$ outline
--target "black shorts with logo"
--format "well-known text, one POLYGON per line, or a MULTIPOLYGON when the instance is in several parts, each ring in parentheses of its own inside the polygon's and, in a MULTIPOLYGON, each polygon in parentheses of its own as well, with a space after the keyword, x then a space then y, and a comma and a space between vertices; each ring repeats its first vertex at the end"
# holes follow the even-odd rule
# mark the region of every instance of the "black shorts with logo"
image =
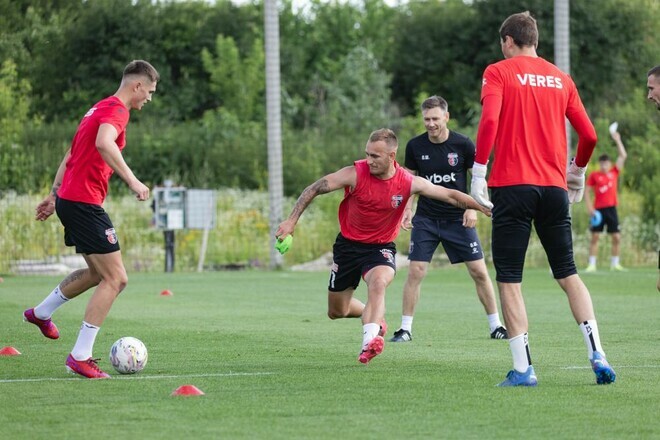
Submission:
POLYGON ((76 252, 83 254, 106 254, 120 250, 118 239, 113 225, 108 215, 100 205, 96 205, 78 202, 74 202, 56 197, 56 212, 64 228, 64 238, 66 246, 75 246, 76 252))
POLYGON ((412 220, 413 227, 411 235, 408 260, 430 262, 437 247, 441 243, 451 263, 456 264, 462 262, 479 260, 484 258, 480 241, 475 228, 465 228, 462 219, 452 220, 436 220, 417 213, 412 220))
POLYGON ((605 208, 600 208, 599 210, 602 216, 602 219, 599 225, 595 226, 591 226, 590 229, 593 232, 603 232, 606 225, 607 227, 607 233, 615 233, 620 232, 617 211, 616 207, 609 207, 605 208))
POLYGON ((568 193, 565 189, 551 186, 517 185, 516 186, 496 187, 491 189, 492 202, 494 206, 492 213, 492 245, 493 261, 496 269, 498 282, 511 283, 521 283, 525 257, 531 233, 532 221, 545 251, 555 279, 562 279, 577 273, 573 253, 571 222, 569 211, 568 193))
POLYGON ((346 239, 340 232, 337 237, 333 247, 333 263, 330 276, 328 290, 332 292, 341 292, 351 288, 356 290, 362 276, 374 267, 382 265, 390 266, 396 271, 395 259, 396 251, 395 243, 393 242, 382 244, 366 244, 346 239))

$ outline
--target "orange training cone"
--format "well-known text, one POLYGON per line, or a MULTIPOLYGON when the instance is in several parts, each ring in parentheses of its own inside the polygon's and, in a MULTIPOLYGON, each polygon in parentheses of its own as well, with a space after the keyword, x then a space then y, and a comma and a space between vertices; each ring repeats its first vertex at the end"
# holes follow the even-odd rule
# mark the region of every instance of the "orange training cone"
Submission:
POLYGON ((7 346, 0 349, 0 355, 3 356, 14 356, 22 354, 19 351, 13 347, 9 346, 7 346))
POLYGON ((171 396, 185 396, 200 395, 204 395, 205 393, 193 385, 182 385, 176 389, 172 392, 171 396))
POLYGON ((162 296, 172 296, 173 294, 171 290, 167 289, 165 289, 159 294, 162 296))

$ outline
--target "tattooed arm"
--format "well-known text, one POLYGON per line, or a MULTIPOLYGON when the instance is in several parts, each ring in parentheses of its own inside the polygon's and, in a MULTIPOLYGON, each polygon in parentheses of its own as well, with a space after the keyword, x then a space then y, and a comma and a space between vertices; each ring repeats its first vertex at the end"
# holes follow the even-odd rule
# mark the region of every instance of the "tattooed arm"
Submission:
POLYGON ((55 210, 55 199, 59 188, 62 182, 67 162, 70 156, 70 148, 66 153, 57 170, 53 183, 50 194, 44 198, 44 199, 36 208, 36 220, 43 221, 45 220, 53 214, 55 210))
POLYGON ((417 193, 424 196, 445 202, 462 209, 473 209, 481 212, 488 216, 490 216, 491 211, 479 204, 470 196, 460 191, 450 189, 437 185, 432 184, 431 182, 421 177, 417 176, 413 180, 411 192, 413 194, 417 193))
POLYGON ((348 186, 355 187, 356 183, 356 172, 354 166, 349 166, 330 174, 326 175, 307 187, 301 194, 297 200, 288 218, 280 224, 276 233, 276 237, 283 239, 287 236, 293 234, 296 225, 300 217, 304 211, 311 203, 316 196, 334 191, 348 186))

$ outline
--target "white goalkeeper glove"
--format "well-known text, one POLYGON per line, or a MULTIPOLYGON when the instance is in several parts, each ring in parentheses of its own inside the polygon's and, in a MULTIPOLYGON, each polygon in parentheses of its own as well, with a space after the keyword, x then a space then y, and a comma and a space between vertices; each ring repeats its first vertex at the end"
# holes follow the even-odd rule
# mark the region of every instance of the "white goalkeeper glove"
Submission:
POLYGON ((585 181, 585 175, 586 167, 580 167, 575 164, 575 159, 573 158, 569 166, 567 173, 567 182, 569 203, 576 203, 581 201, 583 197, 585 181))
POLYGON ((487 182, 486 181, 487 165, 475 163, 473 164, 472 173, 471 188, 470 195, 481 205, 489 209, 493 209, 493 205, 489 199, 487 182))

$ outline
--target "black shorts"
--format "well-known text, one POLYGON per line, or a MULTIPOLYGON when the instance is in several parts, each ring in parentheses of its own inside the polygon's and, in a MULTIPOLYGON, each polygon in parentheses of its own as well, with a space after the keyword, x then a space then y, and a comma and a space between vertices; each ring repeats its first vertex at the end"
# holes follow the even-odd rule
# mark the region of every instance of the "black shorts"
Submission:
POLYGON ((331 269, 328 290, 332 292, 341 292, 350 288, 356 289, 359 284, 361 277, 374 267, 382 265, 390 266, 396 271, 395 259, 396 249, 394 242, 382 244, 368 244, 352 241, 347 239, 339 233, 333 247, 333 264, 331 269))
POLYGON ((412 222, 413 228, 411 234, 408 260, 430 262, 437 247, 441 242, 449 259, 452 264, 483 259, 483 251, 475 228, 467 228, 463 226, 462 219, 456 220, 437 220, 421 215, 414 215, 412 222))
POLYGON ((525 257, 529 241, 532 222, 545 251, 555 279, 562 279, 577 273, 574 260, 568 197, 567 191, 561 188, 526 185, 496 187, 491 190, 492 201, 494 205, 492 219, 492 245, 493 259, 497 274, 497 281, 507 283, 521 283, 525 257))
POLYGON ((65 200, 58 197, 56 201, 56 212, 64 228, 64 237, 66 246, 75 246, 76 252, 83 254, 106 254, 120 250, 118 239, 112 223, 108 215, 100 205, 96 205, 65 200))
POLYGON ((594 227, 590 227, 591 232, 603 232, 605 226, 607 226, 607 233, 615 233, 620 232, 617 211, 616 207, 610 207, 606 208, 601 208, 597 210, 602 214, 602 219, 599 225, 594 227))

